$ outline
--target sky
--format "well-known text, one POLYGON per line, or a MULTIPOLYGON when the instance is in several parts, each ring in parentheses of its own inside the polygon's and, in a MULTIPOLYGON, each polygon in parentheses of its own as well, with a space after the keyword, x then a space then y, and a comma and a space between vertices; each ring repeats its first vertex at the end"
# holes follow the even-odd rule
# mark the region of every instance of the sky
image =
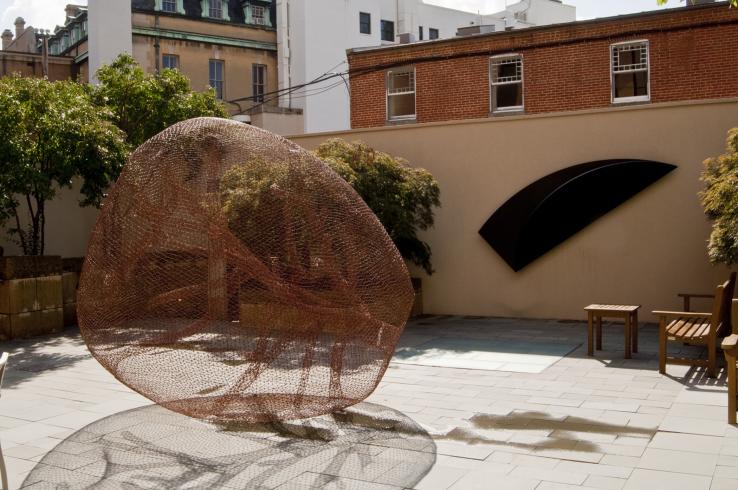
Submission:
MULTIPOLYGON (((7 28, 14 30, 14 20, 21 15, 26 21, 26 25, 31 25, 38 28, 53 29, 55 25, 63 23, 64 17, 63 10, 67 3, 87 4, 87 0, 0 0, 0 31, 7 28)), ((576 6, 578 19, 585 19, 657 9, 656 0, 564 0, 564 3, 576 6)), ((479 11, 483 14, 504 10, 505 0, 424 0, 430 4, 435 4, 474 12, 479 11)), ((683 3, 679 0, 670 0, 668 6, 677 7, 683 3)), ((517 0, 508 0, 510 4, 517 0)))

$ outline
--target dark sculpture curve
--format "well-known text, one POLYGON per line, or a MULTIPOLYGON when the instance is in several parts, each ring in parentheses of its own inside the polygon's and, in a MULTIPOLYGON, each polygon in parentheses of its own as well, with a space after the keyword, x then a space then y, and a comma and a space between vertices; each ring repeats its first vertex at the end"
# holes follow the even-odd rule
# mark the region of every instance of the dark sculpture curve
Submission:
POLYGON ((508 264, 513 270, 518 271, 578 232, 597 219, 631 198, 676 168, 673 164, 634 159, 613 159, 575 165, 550 174, 529 185, 507 200, 483 225, 479 233, 508 264))

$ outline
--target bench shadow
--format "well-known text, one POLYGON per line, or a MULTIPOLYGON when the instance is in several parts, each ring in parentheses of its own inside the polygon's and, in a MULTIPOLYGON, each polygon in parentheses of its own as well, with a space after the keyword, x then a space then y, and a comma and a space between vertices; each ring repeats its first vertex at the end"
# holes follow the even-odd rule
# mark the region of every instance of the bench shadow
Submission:
POLYGON ((434 439, 461 442, 468 444, 490 444, 530 451, 540 451, 549 449, 560 450, 570 450, 578 452, 599 452, 598 442, 588 440, 582 440, 581 433, 604 436, 603 443, 611 436, 652 438, 658 430, 631 426, 607 423, 581 417, 569 416, 564 418, 554 417, 544 412, 526 411, 505 415, 477 414, 470 418, 471 427, 456 427, 443 434, 434 435, 434 439), (539 436, 541 440, 533 442, 512 441, 507 431, 516 431, 515 436, 539 436))

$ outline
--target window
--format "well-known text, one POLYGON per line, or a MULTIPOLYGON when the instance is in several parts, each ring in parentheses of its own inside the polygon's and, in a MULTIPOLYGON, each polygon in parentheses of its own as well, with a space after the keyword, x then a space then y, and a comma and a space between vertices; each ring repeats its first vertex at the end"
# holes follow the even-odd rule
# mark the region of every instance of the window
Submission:
MULTIPOLYGON (((200 0, 201 10, 202 17, 207 18, 219 19, 221 20, 230 21, 230 17, 228 11, 228 2, 225 0, 200 0)), ((250 8, 250 4, 246 3, 244 8, 250 8)), ((186 13, 183 9, 180 13, 186 13)))
POLYGON ((429 28, 428 32, 429 34, 429 36, 428 36, 430 40, 438 39, 439 37, 439 30, 435 28, 429 28))
POLYGON ((615 44, 611 46, 612 72, 612 102, 627 102, 646 101, 650 100, 649 81, 649 57, 647 40, 615 44))
POLYGON ((500 112, 523 111, 523 70, 522 57, 518 55, 493 56, 490 60, 491 107, 493 113, 500 112))
POLYGON ((252 64, 252 91, 254 98, 254 102, 264 102, 264 96, 266 84, 266 65, 258 64, 252 64))
POLYGON ((183 0, 155 0, 155 10, 164 12, 184 14, 185 12, 183 4, 183 0))
POLYGON ((419 40, 423 40, 423 26, 419 26, 419 34, 418 38, 419 40))
POLYGON ((394 22, 385 20, 381 20, 381 40, 386 41, 394 42, 395 38, 394 29, 394 22))
POLYGON ((387 88, 387 116, 388 120, 415 119, 415 72, 414 68, 402 68, 388 71, 386 84, 387 88))
POLYGON ((215 89, 217 99, 224 99, 224 61, 220 60, 209 60, 209 82, 211 87, 215 89))
POLYGON ((164 54, 162 62, 163 69, 179 69, 179 56, 170 54, 164 54))
POLYGON ((209 0, 209 17, 219 19, 223 19, 223 0, 209 0))
POLYGON ((369 13, 361 12, 359 14, 359 23, 360 33, 365 34, 371 34, 371 16, 369 13))
POLYGON ((251 7, 252 11, 252 23, 259 25, 266 25, 266 18, 265 11, 266 9, 262 6, 257 6, 255 5, 251 7))

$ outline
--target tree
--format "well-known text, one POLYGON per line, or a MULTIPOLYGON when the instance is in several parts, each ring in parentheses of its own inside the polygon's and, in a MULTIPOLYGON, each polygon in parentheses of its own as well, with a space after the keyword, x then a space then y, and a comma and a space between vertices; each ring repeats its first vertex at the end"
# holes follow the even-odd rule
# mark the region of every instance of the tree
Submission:
POLYGON ((699 193, 706 216, 712 221, 712 230, 708 244, 708 253, 710 260, 714 263, 723 263, 729 265, 738 264, 738 128, 733 128, 728 134, 726 149, 726 153, 720 156, 706 160, 701 178, 705 185, 705 190, 699 193))
POLYGON ((429 172, 423 169, 410 167, 405 160, 375 150, 361 142, 350 143, 337 138, 326 141, 317 148, 316 154, 353 187, 379 219, 404 258, 421 267, 429 274, 433 272, 431 264, 431 250, 429 245, 417 237, 417 232, 431 227, 434 221, 433 208, 440 205, 440 191, 437 183, 429 172))
POLYGON ((206 92, 192 91, 189 79, 177 70, 166 69, 157 75, 147 75, 130 55, 124 53, 110 64, 100 68, 96 74, 100 84, 93 89, 93 100, 100 106, 108 107, 112 111, 116 125, 126 133, 128 143, 135 148, 151 137, 177 122, 196 117, 229 117, 222 103, 216 99, 214 90, 210 89, 206 92))
POLYGON ((111 123, 111 113, 104 107, 95 106, 91 101, 88 87, 71 81, 53 82, 41 79, 13 76, 0 79, 0 202, 0 224, 10 223, 8 232, 15 237, 26 255, 42 255, 45 247, 46 202, 54 198, 60 187, 71 187, 72 179, 81 178, 81 205, 99 205, 105 189, 117 176, 125 160, 128 150, 124 134, 111 123))

